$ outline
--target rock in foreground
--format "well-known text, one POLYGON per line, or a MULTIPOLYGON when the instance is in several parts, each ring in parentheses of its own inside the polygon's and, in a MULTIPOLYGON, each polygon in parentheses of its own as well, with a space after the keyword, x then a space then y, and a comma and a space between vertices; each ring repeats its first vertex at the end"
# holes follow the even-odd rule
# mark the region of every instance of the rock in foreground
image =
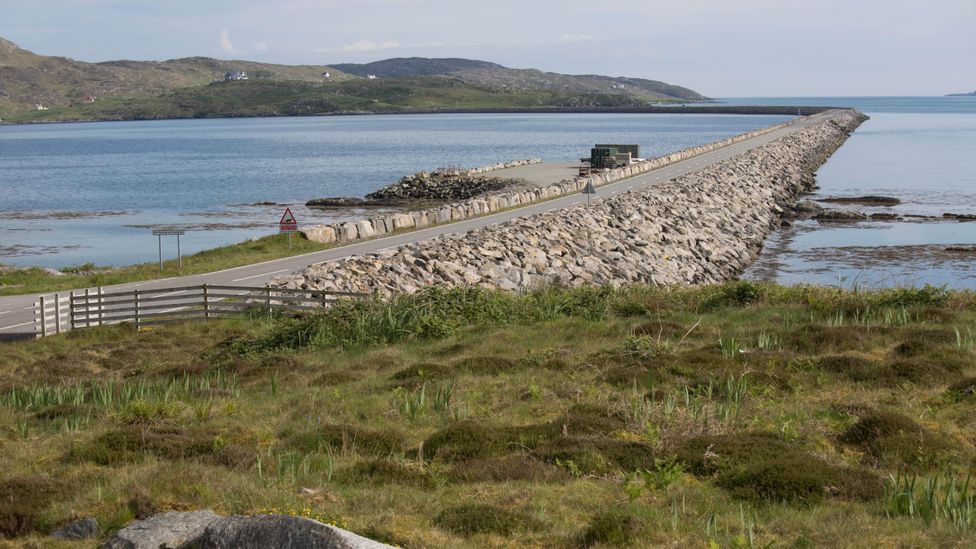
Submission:
POLYGON ((357 535, 339 528, 306 518, 287 515, 266 515, 221 517, 208 510, 189 512, 171 512, 133 523, 117 532, 105 545, 103 549, 131 549, 190 548, 211 549, 252 548, 367 549, 380 549, 392 547, 357 535))

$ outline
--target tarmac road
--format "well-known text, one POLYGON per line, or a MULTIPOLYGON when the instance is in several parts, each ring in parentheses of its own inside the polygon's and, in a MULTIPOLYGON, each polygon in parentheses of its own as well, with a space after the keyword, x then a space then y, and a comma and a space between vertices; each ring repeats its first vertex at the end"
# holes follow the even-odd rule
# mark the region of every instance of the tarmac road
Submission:
MULTIPOLYGON (((494 214, 347 245, 322 251, 243 266, 210 273, 122 284, 102 288, 105 293, 208 284, 251 286, 262 286, 273 277, 300 270, 314 264, 354 255, 359 255, 396 247, 446 234, 466 232, 475 229, 553 210, 572 207, 586 202, 586 197, 578 193, 494 214)), ((790 126, 660 168, 644 174, 600 187, 592 200, 597 201, 629 190, 647 188, 685 174, 699 170, 733 157, 817 123, 831 115, 833 110, 814 115, 796 119, 790 126)), ((22 339, 35 336, 33 305, 41 294, 0 297, 0 340, 22 339)))

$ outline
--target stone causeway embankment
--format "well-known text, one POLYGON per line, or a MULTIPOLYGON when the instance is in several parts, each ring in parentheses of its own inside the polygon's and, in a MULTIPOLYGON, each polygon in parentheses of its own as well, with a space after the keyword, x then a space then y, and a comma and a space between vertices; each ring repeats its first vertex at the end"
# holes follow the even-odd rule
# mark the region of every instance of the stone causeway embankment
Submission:
MULTIPOLYGON (((835 111, 816 124, 725 161, 645 190, 631 191, 599 202, 590 207, 580 206, 522 218, 458 235, 449 235, 374 254, 352 257, 313 266, 295 275, 280 277, 271 284, 287 287, 380 293, 409 292, 426 286, 472 284, 512 290, 553 282, 574 285, 642 282, 660 284, 694 284, 718 282, 734 278, 755 259, 767 235, 781 223, 781 215, 795 204, 800 193, 814 188, 814 173, 865 118, 857 111, 835 111)), ((595 176, 603 183, 659 167, 749 137, 740 136, 595 176)), ((561 194, 581 189, 579 178, 540 192, 561 194)), ((487 198, 464 202, 477 209, 493 203, 487 198)), ((551 195, 529 195, 528 202, 551 195)), ((750 134, 766 133, 775 127, 750 134)))
MULTIPOLYGON (((324 244, 353 242, 378 237, 391 233, 471 218, 580 191, 589 183, 597 187, 648 172, 726 146, 780 129, 789 123, 784 123, 742 134, 708 144, 692 147, 663 156, 587 176, 576 177, 552 185, 537 187, 506 188, 499 191, 426 209, 380 215, 362 220, 316 226, 300 229, 304 236, 310 240, 324 244)), ((486 173, 501 169, 540 162, 537 158, 493 165, 465 171, 469 175, 486 173)), ((411 198, 434 198, 433 192, 425 196, 421 193, 411 198)))

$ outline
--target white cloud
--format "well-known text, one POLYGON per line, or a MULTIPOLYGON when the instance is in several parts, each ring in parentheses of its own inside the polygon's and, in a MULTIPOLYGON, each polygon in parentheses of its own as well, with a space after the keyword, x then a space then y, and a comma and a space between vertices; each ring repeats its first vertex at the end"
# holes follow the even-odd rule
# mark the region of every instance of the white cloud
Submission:
POLYGON ((594 40, 594 36, 587 34, 563 34, 559 37, 558 41, 562 43, 573 43, 588 42, 594 40))
POLYGON ((228 54, 241 54, 245 52, 236 48, 231 40, 229 30, 227 29, 222 29, 220 33, 220 46, 223 51, 228 54))

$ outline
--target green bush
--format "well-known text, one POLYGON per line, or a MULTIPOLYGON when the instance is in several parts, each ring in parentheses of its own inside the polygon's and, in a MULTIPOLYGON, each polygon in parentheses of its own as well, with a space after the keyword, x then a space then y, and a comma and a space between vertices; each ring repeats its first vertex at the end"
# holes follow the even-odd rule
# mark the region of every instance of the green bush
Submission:
POLYGON ((590 547, 596 544, 602 544, 619 547, 633 547, 640 529, 640 523, 630 511, 619 509, 609 509, 599 513, 592 518, 582 536, 581 543, 582 547, 590 547))
POLYGON ((857 447, 864 451, 868 459, 875 464, 897 467, 907 467, 925 470, 943 466, 947 461, 951 461, 962 451, 944 436, 931 432, 904 415, 882 411, 872 411, 867 413, 840 436, 840 441, 845 444, 857 447))
POLYGON ((950 386, 947 390, 947 394, 952 400, 961 401, 969 400, 970 401, 976 400, 976 377, 968 377, 950 386))
POLYGON ((544 525, 537 519, 523 512, 513 511, 490 505, 478 504, 468 504, 444 509, 434 520, 435 526, 464 536, 480 533, 491 533, 506 536, 522 531, 541 529, 544 525))
POLYGON ((798 444, 785 441, 775 434, 760 432, 696 437, 686 441, 678 448, 677 459, 685 463, 689 471, 700 476, 717 475, 716 483, 738 498, 763 501, 776 501, 797 504, 811 504, 828 497, 838 497, 850 499, 872 499, 882 496, 883 488, 880 478, 868 471, 830 464, 804 450, 798 444))

